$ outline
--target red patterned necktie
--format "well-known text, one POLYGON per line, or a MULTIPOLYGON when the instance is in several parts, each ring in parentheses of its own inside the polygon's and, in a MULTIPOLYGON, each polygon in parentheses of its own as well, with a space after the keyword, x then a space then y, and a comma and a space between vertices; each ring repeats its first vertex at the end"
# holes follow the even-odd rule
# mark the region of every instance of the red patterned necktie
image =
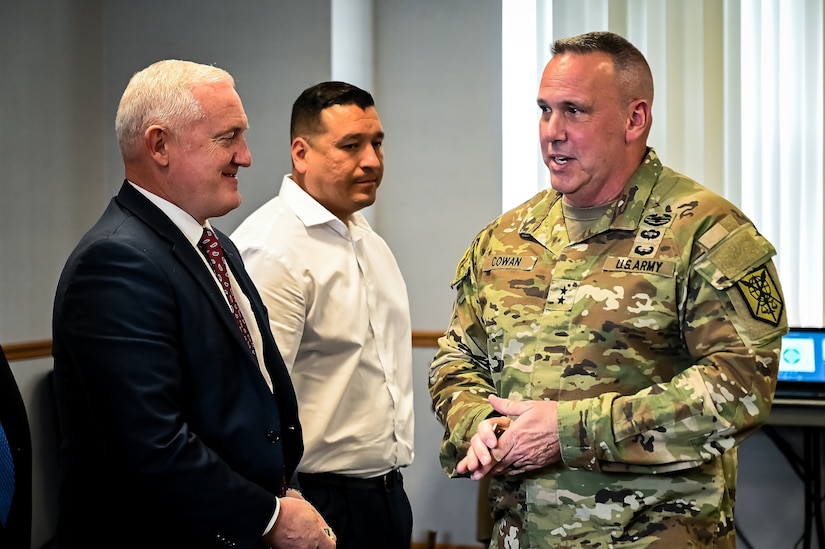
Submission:
POLYGON ((206 257, 220 284, 228 300, 239 328, 253 355, 256 355, 255 349, 251 335, 244 318, 240 310, 232 290, 226 264, 224 258, 223 249, 215 234, 209 229, 205 228, 201 238, 197 246, 206 257))

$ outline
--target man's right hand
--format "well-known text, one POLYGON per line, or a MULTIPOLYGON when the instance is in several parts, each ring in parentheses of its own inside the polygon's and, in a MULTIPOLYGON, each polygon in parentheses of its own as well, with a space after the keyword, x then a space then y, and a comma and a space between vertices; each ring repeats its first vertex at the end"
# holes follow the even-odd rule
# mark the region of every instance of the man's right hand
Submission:
POLYGON ((264 542, 274 549, 333 549, 336 545, 335 537, 327 534, 328 526, 326 522, 312 505, 304 499, 296 497, 282 497, 280 501, 280 510, 274 526, 264 537, 264 542))

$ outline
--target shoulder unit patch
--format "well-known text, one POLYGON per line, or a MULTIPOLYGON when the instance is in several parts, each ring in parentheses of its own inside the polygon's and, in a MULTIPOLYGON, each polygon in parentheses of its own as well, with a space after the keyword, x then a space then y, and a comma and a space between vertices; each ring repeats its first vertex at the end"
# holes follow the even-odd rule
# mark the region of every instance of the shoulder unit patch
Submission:
POLYGON ((763 265, 747 274, 737 281, 736 286, 748 307, 752 317, 775 326, 779 324, 782 315, 784 304, 776 284, 767 268, 763 265))

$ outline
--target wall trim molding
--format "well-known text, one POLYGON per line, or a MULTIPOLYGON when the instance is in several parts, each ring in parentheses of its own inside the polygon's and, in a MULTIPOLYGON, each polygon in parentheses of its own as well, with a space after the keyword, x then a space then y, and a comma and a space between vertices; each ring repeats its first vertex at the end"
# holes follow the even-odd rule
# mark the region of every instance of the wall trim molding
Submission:
POLYGON ((40 358, 51 357, 52 347, 52 340, 38 340, 18 343, 14 343, 2 345, 2 349, 8 361, 11 362, 19 360, 40 358))
MULTIPOLYGON (((9 362, 21 360, 43 358, 51 357, 52 347, 52 341, 49 339, 5 344, 1 346, 6 357, 9 362)), ((434 348, 438 346, 438 340, 445 332, 433 330, 419 330, 412 332, 412 346, 417 347, 434 348)), ((451 546, 444 546, 443 549, 453 549, 451 546)), ((454 549, 463 549, 456 546, 454 549)))

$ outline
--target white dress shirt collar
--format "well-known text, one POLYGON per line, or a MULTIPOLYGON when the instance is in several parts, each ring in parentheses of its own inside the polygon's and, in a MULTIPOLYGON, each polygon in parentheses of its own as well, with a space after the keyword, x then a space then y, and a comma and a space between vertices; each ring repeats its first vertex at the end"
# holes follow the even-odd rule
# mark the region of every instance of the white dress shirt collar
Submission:
POLYGON ((326 224, 345 238, 352 240, 358 240, 364 233, 372 230, 367 220, 360 212, 356 212, 351 215, 347 225, 327 209, 297 184, 290 176, 286 175, 283 179, 279 193, 279 197, 285 202, 306 227, 318 226, 326 224))
POLYGON ((195 248, 200 240, 204 228, 212 229, 208 219, 203 227, 189 214, 174 204, 127 180, 129 184, 165 213, 168 218, 177 226, 195 248))

